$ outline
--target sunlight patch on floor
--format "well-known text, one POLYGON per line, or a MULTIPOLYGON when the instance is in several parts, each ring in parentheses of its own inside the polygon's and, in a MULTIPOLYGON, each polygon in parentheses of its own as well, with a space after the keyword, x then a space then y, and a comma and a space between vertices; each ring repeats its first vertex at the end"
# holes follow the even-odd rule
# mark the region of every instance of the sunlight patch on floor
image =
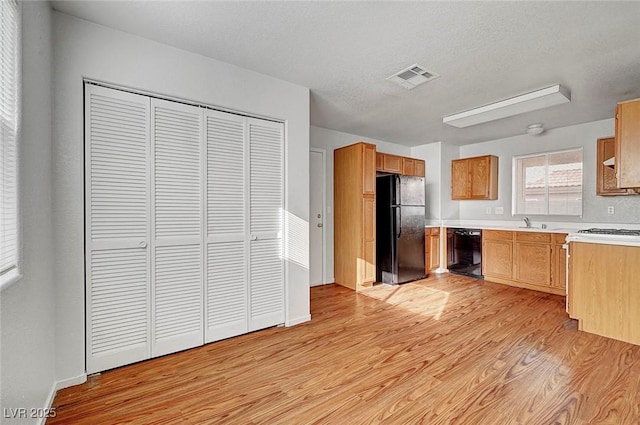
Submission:
POLYGON ((410 283, 396 286, 382 284, 362 289, 361 294, 393 305, 404 309, 410 312, 428 316, 438 321, 444 312, 451 293, 424 286, 413 285, 410 283))

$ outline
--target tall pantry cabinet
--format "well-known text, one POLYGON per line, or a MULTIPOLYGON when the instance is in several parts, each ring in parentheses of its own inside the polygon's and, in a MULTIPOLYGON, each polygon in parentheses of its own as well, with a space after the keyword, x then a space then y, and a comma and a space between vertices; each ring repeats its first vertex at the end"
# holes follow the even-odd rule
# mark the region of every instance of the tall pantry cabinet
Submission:
POLYGON ((283 124, 88 84, 85 88, 85 188, 87 373, 91 373, 189 348, 284 322, 284 278, 282 248, 283 175, 283 124))
POLYGON ((375 204, 376 180, 376 147, 372 144, 361 142, 334 150, 334 211, 335 282, 339 284, 355 290, 371 285, 375 282, 376 276, 375 218, 376 214, 375 204))

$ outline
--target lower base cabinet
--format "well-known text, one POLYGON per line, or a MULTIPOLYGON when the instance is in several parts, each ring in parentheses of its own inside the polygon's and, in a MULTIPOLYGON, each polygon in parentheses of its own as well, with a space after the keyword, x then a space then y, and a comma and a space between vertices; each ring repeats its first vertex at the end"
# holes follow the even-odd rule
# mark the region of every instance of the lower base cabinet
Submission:
POLYGON ((578 320, 578 328, 583 331, 638 345, 640 345, 640 287, 637 277, 640 273, 640 247, 571 242, 569 246, 570 255, 568 304, 570 317, 578 320))
POLYGON ((566 295, 565 272, 564 263, 565 253, 562 247, 567 234, 535 232, 491 230, 484 230, 483 237, 482 268, 485 280, 560 295, 566 295))
POLYGON ((440 228, 436 227, 432 228, 425 228, 425 274, 429 275, 428 274, 433 271, 440 267, 440 228))

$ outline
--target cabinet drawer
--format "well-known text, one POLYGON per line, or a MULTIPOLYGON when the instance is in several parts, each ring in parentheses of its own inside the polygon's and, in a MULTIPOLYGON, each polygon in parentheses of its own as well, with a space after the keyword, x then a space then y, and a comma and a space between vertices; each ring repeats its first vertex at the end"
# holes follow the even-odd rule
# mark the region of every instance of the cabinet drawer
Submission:
POLYGON ((547 243, 551 243, 551 233, 533 232, 516 232, 516 241, 531 242, 547 243))
POLYGON ((513 238, 513 231, 491 230, 483 230, 482 235, 483 239, 490 240, 506 240, 511 241, 513 238))
POLYGON ((554 244, 564 244, 566 241, 567 234, 565 233, 553 233, 552 236, 552 240, 554 244))

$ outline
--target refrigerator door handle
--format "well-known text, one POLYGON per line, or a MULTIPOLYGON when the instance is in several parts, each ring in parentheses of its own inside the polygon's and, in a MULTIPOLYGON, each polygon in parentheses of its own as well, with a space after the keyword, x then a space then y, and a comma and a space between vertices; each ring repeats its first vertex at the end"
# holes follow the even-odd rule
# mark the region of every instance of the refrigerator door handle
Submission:
POLYGON ((395 208, 396 215, 395 213, 396 219, 396 228, 398 229, 397 238, 400 238, 402 231, 402 216, 401 218, 402 211, 401 213, 402 209, 400 208, 395 208))
POLYGON ((394 194, 395 200, 394 198, 393 202, 396 206, 402 204, 401 187, 401 183, 400 176, 398 175, 394 175, 394 179, 395 189, 394 194))

